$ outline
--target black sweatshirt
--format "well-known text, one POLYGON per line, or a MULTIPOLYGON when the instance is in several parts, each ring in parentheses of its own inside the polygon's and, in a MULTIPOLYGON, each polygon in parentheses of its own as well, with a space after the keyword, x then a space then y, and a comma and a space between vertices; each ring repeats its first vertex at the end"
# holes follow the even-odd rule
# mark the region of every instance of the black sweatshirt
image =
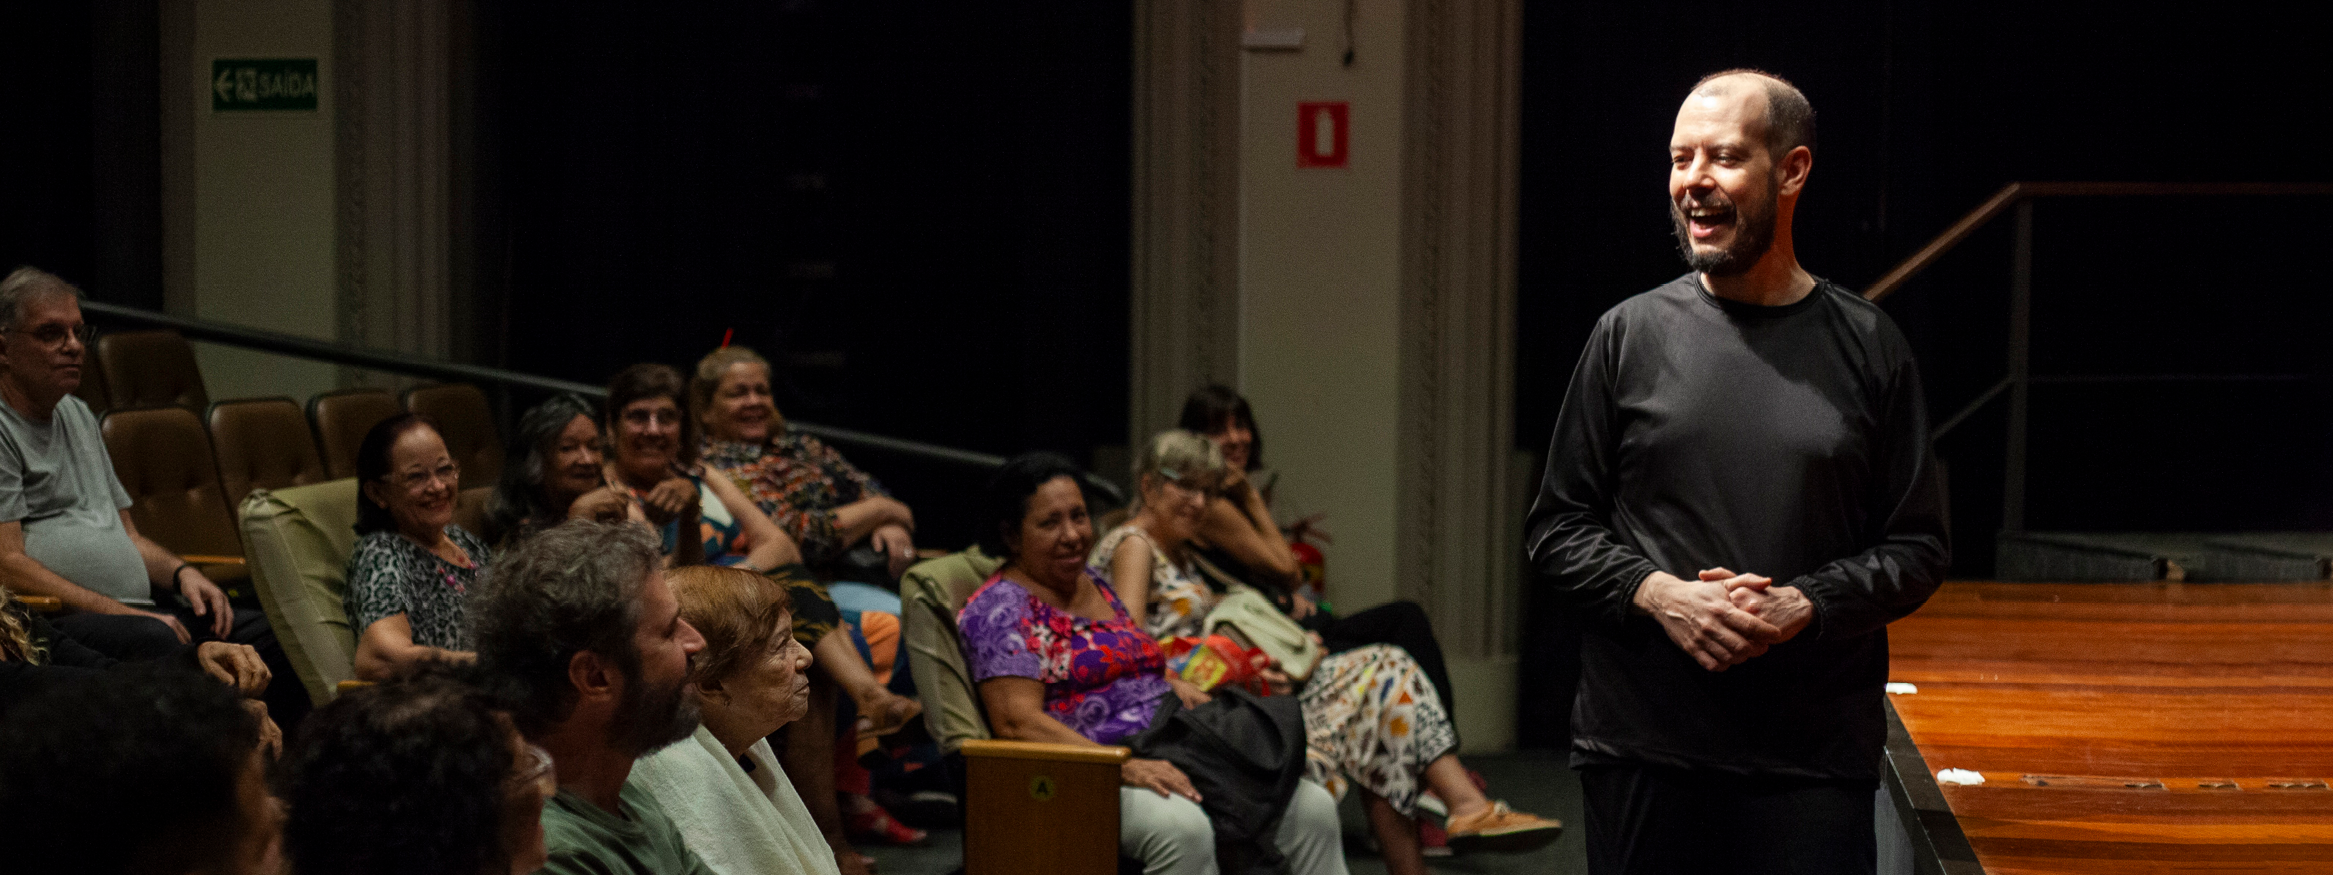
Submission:
POLYGON ((1600 319, 1575 369, 1552 437, 1545 477, 1527 523, 1528 554, 1561 599, 1587 616, 1582 677, 1574 709, 1574 764, 1636 763, 1752 774, 1875 780, 1884 733, 1882 698, 1887 666, 1885 624, 1917 609, 1937 587, 1950 559, 1946 523, 1917 370, 1899 329, 1876 306, 1827 281, 1790 306, 1762 307, 1715 298, 1690 274, 1619 304, 1600 319), (1704 670, 1631 604, 1637 586, 1656 569, 1691 581, 1701 568, 1722 567, 1802 589, 1814 605, 1814 619, 1797 637, 1723 673, 1704 670))

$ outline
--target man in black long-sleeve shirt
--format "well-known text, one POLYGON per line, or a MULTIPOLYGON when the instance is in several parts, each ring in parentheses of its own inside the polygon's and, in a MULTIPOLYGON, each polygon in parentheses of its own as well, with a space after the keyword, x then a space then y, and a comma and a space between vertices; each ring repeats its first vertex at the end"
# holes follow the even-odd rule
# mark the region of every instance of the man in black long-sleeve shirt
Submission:
POLYGON ((1619 304, 1600 319, 1572 377, 1552 440, 1547 472, 1527 525, 1529 556, 1561 595, 1589 617, 1574 722, 1573 764, 1583 772, 1591 872, 1869 872, 1876 866, 1873 809, 1884 730, 1885 624, 1915 611, 1938 585, 1950 554, 1918 374, 1901 333, 1873 304, 1800 268, 1791 239, 1791 216, 1812 166, 1813 112, 1797 89, 1768 74, 1735 70, 1703 80, 1680 110, 1671 144, 1671 213, 1690 274, 1619 304))

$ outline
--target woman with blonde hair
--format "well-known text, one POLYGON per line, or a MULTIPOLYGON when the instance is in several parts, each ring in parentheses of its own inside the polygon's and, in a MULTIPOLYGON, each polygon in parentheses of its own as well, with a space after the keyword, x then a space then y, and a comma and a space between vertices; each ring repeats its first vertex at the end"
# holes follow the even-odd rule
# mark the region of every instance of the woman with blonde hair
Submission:
MULTIPOLYGON (((1412 656, 1396 646, 1376 643, 1323 657, 1304 681, 1293 683, 1277 669, 1266 672, 1275 687, 1292 691, 1302 705, 1308 745, 1308 776, 1338 796, 1357 783, 1390 872, 1425 873, 1415 819, 1421 794, 1429 788, 1448 806, 1448 829, 1452 842, 1503 848, 1533 848, 1555 838, 1561 824, 1512 809, 1483 795, 1458 759, 1456 729, 1429 679, 1412 656)), ((1155 638, 1204 636, 1206 616, 1222 597, 1193 570, 1189 547, 1225 474, 1224 454, 1203 435, 1173 428, 1150 440, 1135 473, 1137 496, 1133 517, 1095 542, 1087 561, 1103 570, 1133 619, 1155 638)))

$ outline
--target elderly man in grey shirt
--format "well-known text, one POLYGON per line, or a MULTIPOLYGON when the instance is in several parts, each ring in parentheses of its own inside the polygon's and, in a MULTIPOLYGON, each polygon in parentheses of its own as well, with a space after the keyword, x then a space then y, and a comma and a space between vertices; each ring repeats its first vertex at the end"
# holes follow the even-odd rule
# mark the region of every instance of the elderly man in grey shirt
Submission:
POLYGON ((288 730, 308 708, 306 696, 261 612, 232 608, 220 587, 173 553, 139 534, 127 511, 132 502, 116 477, 91 410, 71 393, 79 385, 88 332, 79 307, 79 290, 52 274, 22 267, 0 281, 0 582, 16 592, 57 597, 68 608, 53 624, 94 650, 119 659, 152 659, 180 652, 183 644, 215 640, 252 645, 275 678, 266 697, 275 720, 288 730), (185 604, 157 603, 157 592, 177 592, 185 604))

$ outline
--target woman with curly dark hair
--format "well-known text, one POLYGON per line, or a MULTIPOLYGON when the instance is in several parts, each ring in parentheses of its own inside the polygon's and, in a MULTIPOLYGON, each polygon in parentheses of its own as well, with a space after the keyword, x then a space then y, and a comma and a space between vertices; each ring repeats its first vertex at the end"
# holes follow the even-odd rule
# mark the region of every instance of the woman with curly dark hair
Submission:
POLYGON ((285 755, 281 795, 290 810, 284 833, 285 850, 295 872, 358 875, 425 872, 452 875, 519 875, 539 870, 547 859, 540 819, 544 802, 557 791, 551 757, 522 737, 499 702, 463 677, 464 668, 425 662, 410 675, 343 695, 310 716, 285 755))

